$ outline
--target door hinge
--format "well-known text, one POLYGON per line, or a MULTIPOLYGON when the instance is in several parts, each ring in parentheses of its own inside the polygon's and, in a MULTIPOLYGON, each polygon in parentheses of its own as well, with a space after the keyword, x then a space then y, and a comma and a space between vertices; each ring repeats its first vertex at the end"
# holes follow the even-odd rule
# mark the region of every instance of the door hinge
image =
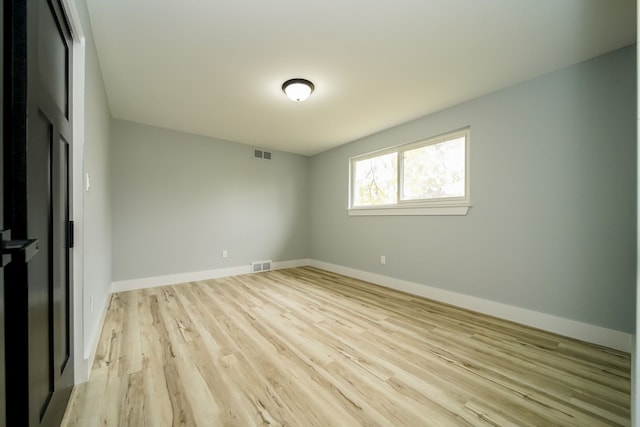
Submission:
POLYGON ((70 249, 74 247, 74 228, 75 230, 74 224, 75 226, 74 221, 68 221, 68 228, 67 232, 68 248, 70 249))

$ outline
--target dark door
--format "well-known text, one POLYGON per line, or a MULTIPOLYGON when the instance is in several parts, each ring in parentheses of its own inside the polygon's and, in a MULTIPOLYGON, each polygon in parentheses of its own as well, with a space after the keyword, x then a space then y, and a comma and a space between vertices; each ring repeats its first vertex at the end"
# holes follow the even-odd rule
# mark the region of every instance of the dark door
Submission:
MULTIPOLYGON (((10 261, 10 257, 0 253, 0 427, 6 426, 6 415, 5 360, 5 334, 4 330, 5 324, 4 297, 4 265, 10 261)), ((3 66, 0 67, 0 178, 3 173, 3 116, 4 92, 3 88, 4 82, 3 73, 4 59, 3 66)), ((0 0, 0 58, 4 58, 3 53, 4 16, 3 12, 4 8, 4 0, 0 0)), ((2 185, 0 185, 0 230, 4 230, 3 212, 4 202, 2 185)))
POLYGON ((38 253, 19 262, 15 259, 5 268, 6 335, 7 397, 7 425, 58 426, 63 415, 73 384, 72 317, 72 290, 70 276, 71 227, 69 220, 69 148, 71 141, 71 42, 70 31, 59 0, 4 0, 10 3, 11 35, 5 60, 10 62, 10 87, 4 88, 11 91, 10 112, 5 112, 6 126, 12 128, 5 135, 4 187, 5 193, 5 227, 12 229, 12 239, 38 240, 38 253))

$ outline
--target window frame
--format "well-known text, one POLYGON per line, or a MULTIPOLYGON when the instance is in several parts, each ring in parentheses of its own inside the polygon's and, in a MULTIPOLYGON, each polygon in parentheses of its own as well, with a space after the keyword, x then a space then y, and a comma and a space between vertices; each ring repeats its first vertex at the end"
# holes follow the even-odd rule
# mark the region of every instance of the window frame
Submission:
POLYGON ((349 160, 348 214, 352 216, 385 215, 466 215, 471 204, 470 199, 470 126, 458 130, 375 151, 352 157, 349 160), (426 199, 403 200, 404 170, 404 152, 413 150, 461 138, 465 138, 465 195, 460 197, 450 197, 426 199), (386 155, 391 153, 397 153, 397 191, 395 204, 357 206, 353 205, 355 198, 355 166, 356 162, 386 155))

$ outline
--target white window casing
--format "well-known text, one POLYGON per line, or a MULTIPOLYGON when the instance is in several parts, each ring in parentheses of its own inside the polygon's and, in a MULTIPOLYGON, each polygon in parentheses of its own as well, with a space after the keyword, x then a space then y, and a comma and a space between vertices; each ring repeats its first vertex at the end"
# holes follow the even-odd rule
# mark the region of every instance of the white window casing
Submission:
POLYGON ((391 215, 466 215, 470 206, 470 127, 459 130, 362 155, 352 157, 349 162, 349 191, 348 214, 352 216, 391 215))

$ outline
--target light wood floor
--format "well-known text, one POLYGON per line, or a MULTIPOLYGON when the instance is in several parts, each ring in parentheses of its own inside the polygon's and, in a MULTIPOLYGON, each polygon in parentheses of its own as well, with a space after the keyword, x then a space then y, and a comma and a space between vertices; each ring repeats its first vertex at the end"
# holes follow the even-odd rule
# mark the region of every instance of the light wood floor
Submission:
POLYGON ((492 318, 312 268, 298 268, 114 294, 111 300, 90 381, 74 389, 63 426, 172 426, 461 426, 465 425, 538 426, 572 425, 577 426, 630 425, 630 355, 492 318))

